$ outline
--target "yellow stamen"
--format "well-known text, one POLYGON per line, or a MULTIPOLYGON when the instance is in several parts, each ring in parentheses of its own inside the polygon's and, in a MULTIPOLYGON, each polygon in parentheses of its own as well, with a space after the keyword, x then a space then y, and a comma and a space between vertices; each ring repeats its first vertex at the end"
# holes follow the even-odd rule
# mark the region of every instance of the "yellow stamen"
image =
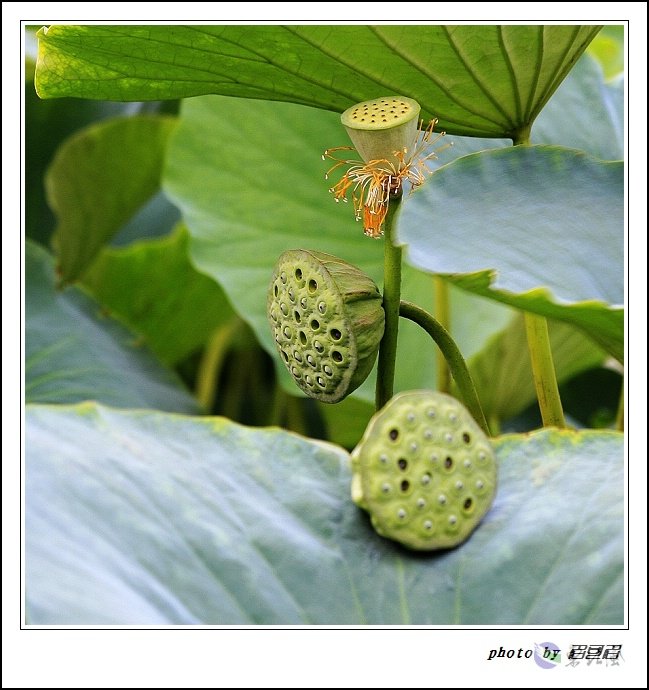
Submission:
POLYGON ((322 158, 336 161, 325 175, 325 180, 337 169, 347 166, 347 169, 339 181, 329 189, 336 201, 346 201, 350 189, 356 220, 363 220, 365 234, 376 239, 382 235, 382 227, 389 205, 390 195, 399 192, 405 179, 411 184, 411 191, 423 183, 426 176, 432 173, 427 163, 436 157, 437 150, 424 156, 425 149, 437 142, 446 133, 442 132, 432 139, 433 129, 438 120, 434 119, 423 130, 423 120, 411 148, 412 154, 408 155, 408 148, 393 153, 398 165, 386 159, 371 160, 367 163, 356 159, 339 158, 334 154, 339 151, 354 151, 351 147, 343 146, 331 148, 324 151, 322 158))

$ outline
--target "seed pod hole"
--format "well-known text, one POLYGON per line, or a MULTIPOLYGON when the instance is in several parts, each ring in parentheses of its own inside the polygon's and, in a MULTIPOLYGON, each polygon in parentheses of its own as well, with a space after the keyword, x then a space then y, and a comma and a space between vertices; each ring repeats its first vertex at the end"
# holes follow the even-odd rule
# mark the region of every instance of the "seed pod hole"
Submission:
POLYGON ((295 350, 294 353, 294 358, 297 362, 302 363, 303 360, 302 357, 301 353, 297 350, 295 350))
POLYGON ((316 319, 312 319, 310 324, 312 329, 312 330, 316 331, 320 328, 320 324, 318 320, 316 319))
POLYGON ((325 382, 323 378, 319 376, 316 378, 317 383, 320 387, 325 388, 325 382))
POLYGON ((289 360, 288 354, 283 350, 282 351, 282 355, 284 358, 285 362, 288 362, 289 360))
POLYGON ((471 442, 471 438, 469 433, 468 432, 464 432, 462 435, 462 440, 463 438, 464 443, 468 444, 471 442))
POLYGON ((306 345, 307 343, 307 338, 305 333, 303 332, 305 331, 300 331, 299 334, 299 338, 300 342, 302 345, 306 345))
POLYGON ((338 341, 342 338, 342 334, 340 330, 335 328, 331 328, 330 334, 333 340, 338 341))
POLYGON ((282 283, 285 284, 286 284, 287 280, 287 277, 285 272, 281 272, 280 278, 282 283))
POLYGON ((303 280, 302 279, 303 275, 301 268, 299 268, 299 267, 295 269, 295 278, 299 281, 303 280))
POLYGON ((280 305, 280 310, 284 316, 287 316, 288 314, 288 309, 287 305, 283 302, 281 302, 280 305))
POLYGON ((323 368, 324 373, 328 376, 332 376, 333 375, 333 371, 331 367, 328 365, 324 365, 323 368))
POLYGON ((397 429, 395 428, 394 428, 389 431, 389 436, 392 441, 396 441, 399 437, 399 433, 397 429))
POLYGON ((300 304, 303 309, 306 309, 308 305, 308 301, 306 297, 302 297, 300 300, 300 304))
POLYGON ((306 359, 307 363, 313 368, 315 369, 317 366, 317 364, 313 356, 309 354, 307 354, 306 359))
POLYGON ((408 465, 407 460, 404 458, 400 458, 397 463, 400 470, 404 471, 407 469, 408 465))
POLYGON ((294 317, 296 322, 299 323, 301 322, 301 316, 298 310, 295 310, 294 313, 294 317))
POLYGON ((449 456, 447 456, 444 462, 444 467, 449 470, 453 467, 453 459, 449 456))
POLYGON ((325 348, 324 347, 320 341, 316 340, 315 340, 313 344, 313 345, 315 349, 319 354, 323 353, 325 348))
POLYGON ((472 499, 469 497, 467 498, 466 498, 463 504, 463 508, 465 511, 469 511, 472 507, 473 503, 472 499))
POLYGON ((407 492, 410 486, 410 484, 408 480, 403 480, 400 485, 401 491, 403 492, 407 492))
POLYGON ((318 288, 318 284, 316 280, 314 279, 310 279, 308 283, 308 291, 312 294, 316 292, 318 288))
POLYGON ((275 297, 278 297, 279 293, 279 289, 277 284, 275 284, 274 287, 274 293, 275 297))
POLYGON ((322 301, 318 303, 318 309, 319 313, 324 315, 326 313, 327 307, 326 303, 322 301))
POLYGON ((343 358, 342 354, 338 351, 334 350, 331 355, 333 360, 338 363, 342 362, 343 358))

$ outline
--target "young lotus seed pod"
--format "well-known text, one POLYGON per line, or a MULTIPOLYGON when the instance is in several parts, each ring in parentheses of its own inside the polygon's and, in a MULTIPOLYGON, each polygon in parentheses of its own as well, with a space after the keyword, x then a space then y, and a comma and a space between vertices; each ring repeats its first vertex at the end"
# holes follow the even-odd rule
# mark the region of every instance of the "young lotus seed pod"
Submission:
POLYGON ((308 396, 324 402, 333 403, 338 402, 354 390, 367 378, 374 364, 384 329, 384 314, 381 295, 375 283, 359 269, 334 256, 316 251, 292 250, 281 254, 275 267, 268 294, 267 313, 277 348, 284 363, 296 383, 308 396))
POLYGON ((396 395, 371 420, 362 439, 352 454, 352 498, 355 503, 369 512, 373 526, 379 534, 415 550, 432 550, 454 547, 467 539, 491 506, 496 490, 496 465, 494 453, 487 438, 463 405, 447 394, 428 391, 412 391, 396 395))
POLYGON ((420 105, 412 99, 401 96, 388 96, 361 102, 347 109, 341 116, 341 122, 345 127, 357 151, 365 162, 384 160, 397 170, 403 162, 403 158, 396 157, 394 152, 405 152, 416 138, 419 121, 420 105))

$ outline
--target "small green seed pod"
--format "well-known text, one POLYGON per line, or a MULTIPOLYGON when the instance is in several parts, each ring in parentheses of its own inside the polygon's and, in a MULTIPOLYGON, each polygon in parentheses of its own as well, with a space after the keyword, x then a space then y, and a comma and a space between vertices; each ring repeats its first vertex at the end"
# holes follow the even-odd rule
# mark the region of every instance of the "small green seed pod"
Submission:
POLYGON ((355 503, 369 512, 373 526, 379 534, 416 550, 433 550, 454 547, 467 539, 490 508, 496 492, 497 471, 494 453, 486 436, 461 403, 446 394, 428 391, 411 391, 396 395, 372 418, 359 444, 352 453, 352 498, 355 503))
POLYGON ((401 96, 388 96, 361 102, 347 109, 341 116, 341 121, 360 156, 367 163, 374 160, 384 160, 398 170, 400 161, 393 153, 410 148, 416 137, 419 121, 420 105, 412 99, 401 96))
POLYGON ((267 312, 270 325, 281 358, 296 383, 308 396, 324 402, 333 403, 340 401, 359 386, 368 376, 374 364, 384 329, 384 314, 381 295, 375 283, 359 269, 334 256, 316 251, 292 250, 282 254, 277 261, 268 293, 267 312))

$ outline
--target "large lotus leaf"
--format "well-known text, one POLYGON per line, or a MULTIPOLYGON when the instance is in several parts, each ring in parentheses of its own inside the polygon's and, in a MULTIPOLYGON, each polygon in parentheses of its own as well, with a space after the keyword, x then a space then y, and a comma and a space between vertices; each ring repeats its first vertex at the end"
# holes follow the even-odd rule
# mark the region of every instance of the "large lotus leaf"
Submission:
MULTIPOLYGON (((586 54, 581 57, 540 113, 534 123, 531 134, 531 142, 535 144, 555 144, 581 150, 603 159, 616 160, 624 158, 624 130, 624 83, 621 77, 613 81, 605 81, 601 67, 590 55, 586 54)), ((452 149, 447 149, 441 157, 439 163, 446 163, 455 158, 484 150, 512 146, 509 139, 488 139, 475 137, 447 136, 445 143, 452 143, 452 149)))
POLYGON ((151 408, 172 412, 195 413, 199 411, 195 401, 184 388, 179 379, 161 366, 149 351, 137 344, 135 335, 116 322, 102 314, 101 308, 79 289, 72 287, 63 292, 56 290, 53 258, 41 247, 29 241, 26 245, 25 274, 26 278, 25 393, 27 402, 68 403, 86 400, 97 400, 113 406, 151 408))
POLYGON ((88 403, 74 407, 30 406, 27 411, 26 466, 26 610, 29 624, 414 624, 495 624, 602 625, 623 623, 623 436, 612 432, 561 432, 553 430, 504 437, 495 442, 500 474, 498 494, 490 512, 467 543, 454 550, 429 555, 413 554, 376 535, 365 514, 351 503, 349 457, 343 450, 276 429, 252 430, 220 418, 193 418, 149 412, 121 412, 88 403))
POLYGON ((125 248, 108 248, 103 251, 83 278, 83 283, 100 303, 134 331, 142 335, 145 343, 164 363, 171 364, 176 363, 204 344, 215 329, 234 316, 223 292, 216 282, 194 269, 187 256, 188 234, 184 227, 180 226, 168 237, 140 242, 125 248))
MULTIPOLYGON (((326 189, 332 184, 323 179, 328 166, 319 159, 324 148, 341 144, 346 136, 335 114, 295 105, 212 96, 187 100, 183 105, 179 126, 171 139, 164 181, 165 192, 180 207, 191 236, 190 257, 199 270, 219 281, 236 311, 250 324, 264 347, 276 358, 276 352, 266 315, 266 294, 276 259, 286 249, 307 248, 334 254, 361 268, 382 286, 383 242, 365 238, 359 223, 354 222, 352 204, 336 204, 326 189)), ((403 324, 396 386, 398 390, 434 385, 434 348, 413 324, 403 324)), ((459 297, 454 331, 459 343, 472 353, 478 350, 488 335, 504 325, 508 314, 483 300, 479 304, 459 297)), ((404 271, 403 296, 427 308, 433 303, 433 282, 430 277, 412 269, 404 271)), ((288 391, 298 392, 282 365, 277 368, 288 391)), ((356 394, 373 400, 372 382, 356 394)))
POLYGON ((58 222, 52 241, 58 255, 58 272, 63 283, 75 280, 86 271, 104 244, 114 236, 129 218, 149 200, 159 188, 164 153, 167 142, 176 120, 169 116, 139 115, 131 117, 116 118, 91 125, 75 133, 60 146, 47 172, 46 185, 48 201, 57 217, 58 222))
POLYGON ((423 118, 438 117, 442 127, 456 134, 512 138, 525 131, 601 27, 597 26, 487 25, 439 26, 279 25, 177 26, 120 26, 51 26, 40 31, 36 86, 41 98, 72 95, 98 99, 141 100, 216 94, 287 101, 340 111, 359 101, 395 93, 415 98, 421 103, 423 118))
POLYGON ((623 231, 623 163, 604 162, 573 150, 546 146, 521 146, 469 155, 439 169, 422 188, 416 191, 398 218, 398 237, 407 246, 407 260, 416 267, 446 276, 463 287, 523 309, 570 322, 580 327, 620 360, 623 356, 624 250, 623 231))

